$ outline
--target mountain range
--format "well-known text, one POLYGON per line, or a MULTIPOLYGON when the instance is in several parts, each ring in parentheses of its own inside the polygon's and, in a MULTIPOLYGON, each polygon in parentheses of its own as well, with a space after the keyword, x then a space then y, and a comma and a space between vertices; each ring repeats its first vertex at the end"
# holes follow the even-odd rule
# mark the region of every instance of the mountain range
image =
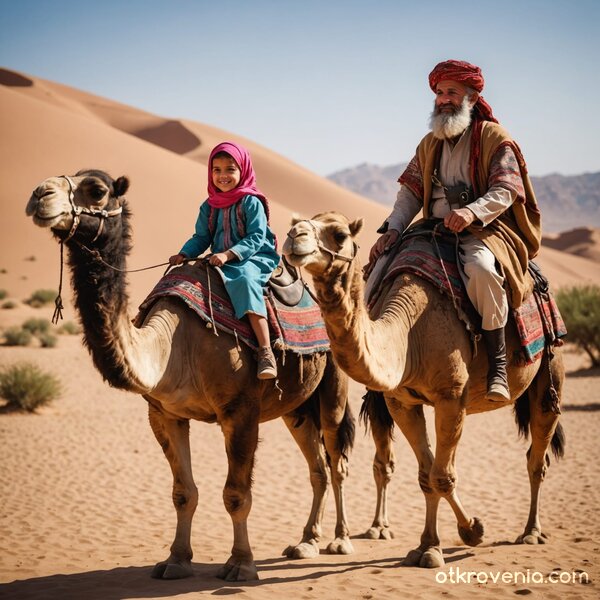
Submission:
MULTIPOLYGON (((544 233, 561 232, 580 227, 600 228, 600 172, 569 176, 554 174, 531 177, 538 201, 542 212, 544 233)), ((338 171, 328 176, 331 181, 360 195, 390 206, 394 203, 398 187, 397 179, 408 163, 401 163, 384 167, 367 163, 363 163, 356 166, 338 171)))

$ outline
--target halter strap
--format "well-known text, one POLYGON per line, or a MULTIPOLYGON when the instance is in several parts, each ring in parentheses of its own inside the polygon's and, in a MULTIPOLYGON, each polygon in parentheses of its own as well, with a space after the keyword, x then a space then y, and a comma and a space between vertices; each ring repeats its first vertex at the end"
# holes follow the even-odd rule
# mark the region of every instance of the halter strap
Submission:
POLYGON ((341 260, 345 262, 352 262, 356 257, 358 253, 358 246, 353 239, 353 254, 349 257, 333 251, 325 246, 321 243, 318 235, 318 231, 315 225, 312 220, 308 219, 304 219, 296 223, 304 222, 308 223, 313 230, 317 244, 317 247, 322 251, 330 255, 331 259, 331 264, 333 264, 334 260, 341 260))
POLYGON ((80 223, 80 215, 84 214, 90 216, 94 216, 100 218, 98 228, 95 236, 91 241, 91 243, 95 242, 102 233, 105 219, 111 217, 121 214, 123 209, 122 205, 110 211, 103 209, 92 209, 85 207, 77 206, 74 201, 74 192, 77 187, 69 176, 63 175, 59 177, 64 179, 68 182, 69 186, 68 196, 71 207, 71 213, 73 217, 73 223, 67 237, 62 241, 65 242, 72 238, 76 231, 80 223))

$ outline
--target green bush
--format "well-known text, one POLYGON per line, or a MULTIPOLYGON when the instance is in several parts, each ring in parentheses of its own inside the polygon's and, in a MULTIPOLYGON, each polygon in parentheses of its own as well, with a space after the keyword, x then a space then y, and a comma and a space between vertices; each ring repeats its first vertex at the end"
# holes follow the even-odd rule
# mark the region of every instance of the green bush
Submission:
POLYGON ((8 300, 2 304, 2 308, 5 309, 12 309, 17 307, 17 303, 11 300, 8 300))
POLYGON ((22 324, 22 328, 30 331, 33 335, 44 334, 49 332, 51 324, 49 320, 40 318, 30 318, 22 324))
POLYGON ((12 327, 4 331, 5 345, 10 346, 28 346, 32 340, 32 336, 31 332, 25 329, 17 327, 12 327))
POLYGON ((52 375, 41 371, 35 364, 24 362, 0 369, 0 396, 8 401, 10 407, 26 411, 33 412, 40 406, 44 405, 59 397, 62 392, 60 382, 52 375))
POLYGON ((58 341, 57 337, 51 333, 42 333, 37 336, 39 340, 42 347, 47 348, 52 348, 56 346, 58 341))
POLYGON ((73 335, 77 335, 81 333, 81 327, 76 323, 72 321, 67 321, 58 329, 58 333, 61 334, 73 335))
POLYGON ((586 285, 561 288, 556 295, 556 300, 568 331, 567 340, 573 343, 588 354, 594 366, 600 366, 600 285, 586 285))
POLYGON ((57 291, 53 290, 45 289, 41 289, 32 293, 30 297, 26 302, 33 307, 39 307, 49 303, 54 303, 55 299, 58 295, 57 291))
POLYGON ((8 293, 7 290, 3 289, 0 289, 0 300, 3 300, 7 298, 8 297, 8 293))

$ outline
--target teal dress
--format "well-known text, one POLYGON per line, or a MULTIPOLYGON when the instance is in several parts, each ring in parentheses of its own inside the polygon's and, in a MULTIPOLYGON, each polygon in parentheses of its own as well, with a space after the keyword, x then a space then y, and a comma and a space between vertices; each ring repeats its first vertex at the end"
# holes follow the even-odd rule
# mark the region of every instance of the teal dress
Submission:
POLYGON ((207 200, 201 205, 195 228, 195 232, 182 248, 180 252, 190 258, 198 257, 210 247, 213 253, 220 253, 229 250, 239 258, 217 267, 233 305, 236 317, 241 318, 249 312, 267 317, 263 293, 263 289, 280 260, 275 244, 275 237, 268 225, 264 206, 258 197, 248 194, 231 207, 223 209, 214 209, 213 219, 214 227, 208 228, 211 209, 207 200), (237 222, 241 216, 242 223, 237 222), (213 229, 214 237, 210 234, 213 229), (246 232, 242 237, 241 232, 246 232))

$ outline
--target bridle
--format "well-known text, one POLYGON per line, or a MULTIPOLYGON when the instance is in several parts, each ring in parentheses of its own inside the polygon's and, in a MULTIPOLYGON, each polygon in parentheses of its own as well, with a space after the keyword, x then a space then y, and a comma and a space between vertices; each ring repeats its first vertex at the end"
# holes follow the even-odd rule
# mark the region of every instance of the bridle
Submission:
MULTIPOLYGON (((99 237, 103 231, 105 219, 120 215, 123 210, 122 204, 115 209, 108 211, 104 209, 92 209, 85 207, 77 206, 74 201, 74 193, 76 186, 73 181, 69 176, 63 175, 58 177, 65 179, 69 186, 68 196, 71 207, 71 214, 73 218, 73 222, 70 230, 66 237, 60 240, 60 266, 59 289, 58 294, 55 300, 55 310, 52 319, 52 324, 57 324, 59 320, 63 318, 62 313, 64 306, 62 300, 63 262, 63 254, 64 244, 73 237, 81 221, 80 215, 84 214, 90 216, 94 216, 99 218, 99 222, 98 229, 91 243, 95 242, 99 237)), ((83 248, 92 253, 100 254, 96 251, 92 251, 78 241, 77 243, 83 248)), ((99 260, 103 261, 99 256, 99 260)))
MULTIPOLYGON (((304 220, 297 221, 296 224, 303 222, 308 223, 312 229, 314 234, 317 246, 322 252, 328 253, 331 259, 330 267, 335 260, 341 260, 350 263, 355 259, 358 253, 358 246, 353 239, 353 251, 352 256, 349 257, 333 251, 322 244, 319 238, 318 231, 312 220, 308 219, 302 219, 304 220)), ((292 240, 292 248, 294 239, 288 231, 288 235, 292 240)))
POLYGON ((96 242, 103 230, 105 221, 108 218, 120 215, 123 209, 122 205, 110 211, 103 209, 97 209, 77 206, 74 201, 74 193, 76 186, 73 181, 69 176, 63 175, 58 178, 63 178, 68 182, 69 188, 68 196, 71 207, 71 214, 73 218, 73 222, 70 230, 66 238, 62 240, 63 243, 71 239, 74 235, 80 223, 80 215, 94 216, 99 218, 99 224, 96 234, 90 243, 96 242))

